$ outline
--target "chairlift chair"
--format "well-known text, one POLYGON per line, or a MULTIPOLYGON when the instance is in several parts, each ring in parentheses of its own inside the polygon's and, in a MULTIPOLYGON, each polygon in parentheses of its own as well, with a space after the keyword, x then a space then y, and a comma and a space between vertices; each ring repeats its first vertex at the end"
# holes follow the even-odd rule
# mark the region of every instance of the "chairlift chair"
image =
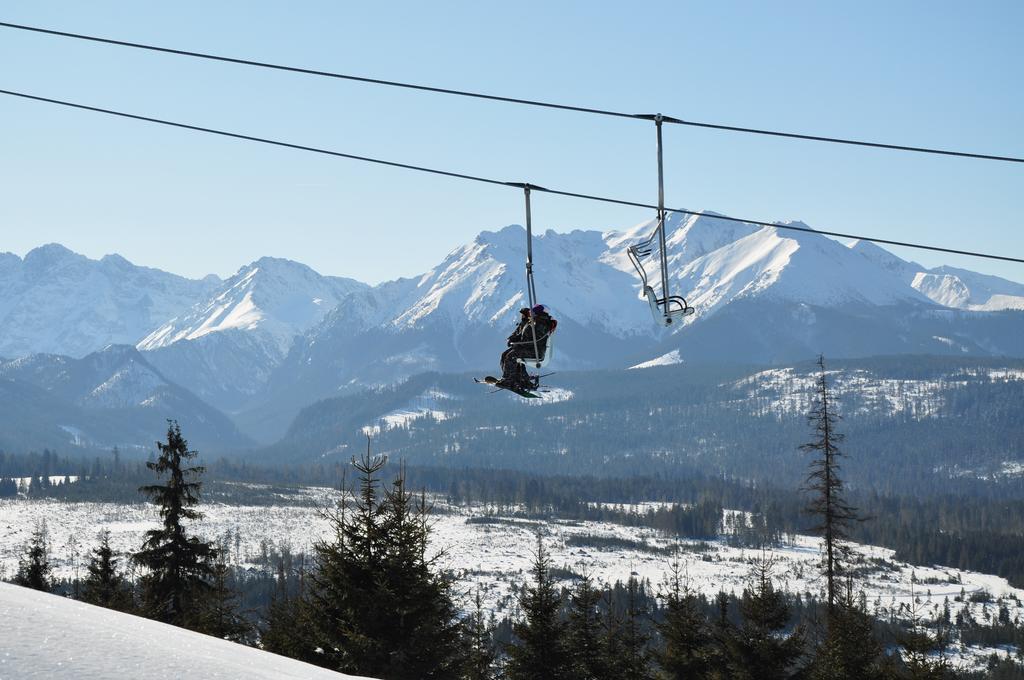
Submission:
POLYGON ((694 313, 695 309, 689 306, 682 296, 670 294, 665 228, 666 212, 664 205, 664 184, 662 138, 662 123, 665 119, 660 113, 652 116, 640 116, 653 120, 656 126, 657 140, 658 197, 657 220, 657 229, 645 240, 628 247, 627 255, 640 276, 642 285, 641 289, 642 295, 647 300, 656 323, 667 327, 672 325, 676 320, 694 313), (661 284, 662 293, 660 297, 650 284, 642 261, 653 254, 657 238, 660 260, 661 284))

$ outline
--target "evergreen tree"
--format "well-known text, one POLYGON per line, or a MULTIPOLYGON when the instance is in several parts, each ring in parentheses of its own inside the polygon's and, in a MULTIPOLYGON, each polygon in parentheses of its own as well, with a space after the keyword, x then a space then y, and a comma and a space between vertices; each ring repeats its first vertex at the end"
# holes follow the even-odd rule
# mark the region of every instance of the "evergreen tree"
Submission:
POLYGON ((509 648, 509 659, 507 674, 508 680, 568 680, 573 677, 571 656, 568 649, 566 624, 560 618, 561 599, 550 574, 550 560, 544 547, 542 538, 538 534, 536 551, 531 571, 535 583, 524 587, 518 602, 525 618, 514 626, 513 630, 518 642, 509 648))
POLYGON ((18 484, 13 478, 5 477, 0 479, 0 498, 11 498, 17 496, 18 490, 18 484))
POLYGON ((712 680, 730 680, 728 668, 731 651, 735 643, 736 630, 729 618, 729 595, 723 591, 719 591, 715 601, 717 613, 711 627, 711 644, 709 648, 709 672, 708 677, 712 680))
POLYGON ((728 661, 729 677, 739 680, 780 680, 799 676, 797 664, 802 655, 804 642, 802 631, 797 630, 787 635, 785 631, 789 620, 789 609, 781 592, 775 589, 771 579, 773 560, 763 557, 754 563, 751 586, 746 589, 740 602, 742 624, 730 634, 728 641, 728 661))
POLYGON ((91 604, 124 611, 132 610, 132 597, 127 580, 118 570, 118 559, 110 545, 110 532, 104 529, 99 536, 99 545, 94 549, 87 568, 88 574, 83 583, 82 599, 91 604))
POLYGON ((137 563, 150 571, 142 577, 141 603, 143 613, 157 620, 185 627, 195 627, 202 614, 203 603, 211 589, 210 581, 215 577, 215 561, 217 552, 213 545, 187 533, 185 522, 199 520, 203 515, 193 508, 198 504, 201 484, 197 479, 204 467, 187 465, 198 453, 189 449, 176 421, 169 421, 166 443, 156 442, 160 455, 156 461, 147 462, 147 467, 158 474, 167 476, 163 483, 140 487, 160 509, 162 527, 147 532, 141 549, 132 556, 137 563))
POLYGON ((337 512, 328 515, 334 527, 334 540, 316 543, 317 568, 311 575, 312 584, 304 618, 312 624, 311 641, 321 651, 314 662, 340 671, 391 679, 457 678, 463 671, 466 658, 461 624, 451 597, 449 580, 435 570, 439 556, 426 557, 430 527, 427 520, 429 509, 421 496, 419 503, 405 487, 404 468, 382 496, 378 475, 386 459, 372 456, 368 445, 366 454, 353 464, 358 472, 360 488, 350 510, 343 501, 337 512))
POLYGON ((826 580, 828 610, 831 614, 840 595, 840 578, 844 571, 844 566, 849 557, 850 549, 846 541, 850 524, 858 519, 857 511, 844 500, 844 484, 839 475, 841 459, 844 455, 837 446, 844 438, 835 428, 840 418, 830 397, 823 355, 818 357, 818 365, 820 370, 816 385, 816 403, 808 417, 815 430, 815 439, 799 447, 804 451, 813 452, 815 456, 811 462, 805 488, 814 494, 806 510, 819 520, 814 530, 822 534, 824 546, 822 565, 826 580))
POLYGON ((493 637, 495 624, 486 618, 483 611, 479 589, 475 597, 475 607, 466 623, 467 635, 469 646, 466 670, 464 676, 466 680, 489 680, 494 677, 494 668, 496 661, 496 656, 493 637))
POLYGON ((36 528, 28 542, 25 546, 23 554, 19 562, 18 570, 14 578, 14 584, 46 592, 50 592, 54 586, 50 576, 51 566, 49 562, 48 543, 45 522, 36 528))
POLYGON ((305 617, 311 610, 303 599, 301 592, 293 597, 288 590, 288 580, 283 559, 279 559, 277 566, 277 581, 275 590, 269 605, 265 623, 260 632, 260 640, 262 648, 271 652, 312 663, 322 662, 315 653, 316 646, 312 639, 313 626, 305 617))
POLYGON ((601 592, 593 587, 593 582, 589 574, 583 574, 571 593, 567 635, 568 645, 571 656, 572 676, 589 680, 612 680, 613 676, 608 666, 607 659, 602 637, 602 625, 598 606, 601 598, 601 592))
POLYGON ((621 677, 625 680, 647 680, 651 677, 650 662, 647 650, 649 636, 645 631, 643 623, 650 616, 643 603, 643 587, 635 576, 631 575, 627 582, 627 599, 623 631, 624 635, 624 665, 621 677))
POLYGON ((252 628, 238 612, 238 595, 230 588, 231 571, 224 559, 224 553, 220 552, 214 566, 212 578, 194 626, 197 631, 219 638, 240 642, 247 642, 252 632, 252 628))
POLYGON ((825 638, 817 648, 810 670, 810 680, 871 680, 885 677, 883 670, 882 646, 875 636, 872 617, 859 605, 855 602, 852 593, 852 582, 848 581, 847 591, 833 609, 829 617, 825 638))
POLYGON ((677 557, 671 564, 666 581, 664 618, 656 627, 661 636, 661 647, 654 652, 654 657, 662 671, 662 677, 673 680, 703 680, 710 677, 712 668, 712 637, 705 620, 697 605, 696 598, 687 590, 681 565, 677 557))
POLYGON ((910 628, 897 634, 897 641, 902 648, 901 658, 903 665, 899 677, 909 680, 942 680, 955 677, 953 670, 944 653, 948 640, 948 631, 940 624, 933 634, 923 623, 919 610, 918 599, 911 587, 910 628))
MULTIPOLYGON (((602 657, 602 666, 609 677, 617 679, 623 677, 626 672, 627 646, 625 640, 625 616, 618 606, 614 598, 615 589, 608 589, 604 594, 605 614, 603 622, 602 657)), ((618 582, 616 586, 622 586, 618 582)))

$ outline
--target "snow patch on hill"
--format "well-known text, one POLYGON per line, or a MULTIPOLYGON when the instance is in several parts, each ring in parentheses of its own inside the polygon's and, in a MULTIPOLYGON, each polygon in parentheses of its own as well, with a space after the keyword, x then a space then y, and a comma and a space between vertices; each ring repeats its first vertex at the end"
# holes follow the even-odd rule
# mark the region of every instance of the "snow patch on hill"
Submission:
POLYGON ((396 409, 380 416, 376 424, 364 426, 361 431, 368 436, 374 436, 388 430, 401 427, 407 427, 416 420, 429 417, 437 421, 447 420, 450 415, 447 409, 455 397, 440 390, 430 389, 419 395, 402 408, 396 409))
MULTIPOLYGON (((937 413, 944 404, 944 393, 951 384, 965 385, 967 381, 899 380, 876 377, 864 369, 848 372, 830 371, 826 373, 836 403, 840 410, 852 400, 845 398, 856 396, 860 404, 855 411, 862 413, 883 413, 889 415, 908 413, 917 418, 929 417, 937 413)), ((754 410, 760 413, 770 412, 779 415, 795 415, 809 413, 815 398, 814 387, 817 375, 800 373, 791 368, 764 371, 733 383, 736 388, 744 389, 746 398, 751 400, 754 410)))
POLYGON ((650 360, 631 366, 630 369, 640 369, 679 364, 684 362, 680 355, 680 351, 677 349, 650 360))

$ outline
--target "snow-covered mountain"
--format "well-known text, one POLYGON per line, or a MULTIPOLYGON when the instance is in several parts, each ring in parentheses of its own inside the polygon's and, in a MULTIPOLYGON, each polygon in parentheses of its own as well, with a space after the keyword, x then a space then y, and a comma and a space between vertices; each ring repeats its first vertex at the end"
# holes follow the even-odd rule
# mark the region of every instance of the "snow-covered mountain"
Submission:
MULTIPOLYGON (((300 263, 272 258, 257 260, 225 281, 194 282, 135 267, 113 255, 97 263, 53 245, 36 250, 23 260, 0 257, 0 282, 12 292, 0 304, 0 314, 14 320, 0 329, 0 356, 13 356, 77 339, 81 347, 146 326, 131 338, 151 366, 213 405, 234 415, 243 428, 270 437, 281 435, 299 409, 319 399, 374 385, 390 384, 425 371, 493 371, 524 299, 525 230, 514 224, 495 232, 486 230, 423 275, 370 286, 352 280, 322 276, 300 263), (182 308, 157 323, 143 324, 132 310, 146 308, 146 319, 171 306, 169 293, 159 307, 150 291, 159 279, 182 308), (14 286, 36 270, 53 272, 60 285, 14 286), (32 307, 47 310, 37 318, 20 320, 32 307), (127 272, 122 287, 110 272, 119 267, 127 272)), ((561 322, 553 342, 556 370, 624 368, 632 366, 710 360, 767 364, 798 360, 823 352, 835 358, 886 354, 1023 355, 1024 285, 946 266, 928 270, 867 242, 845 245, 823 235, 731 221, 713 213, 669 216, 666 235, 673 293, 684 295, 697 312, 669 330, 655 324, 639 294, 639 280, 626 255, 626 246, 648 236, 654 225, 649 221, 623 231, 548 232, 535 236, 534 255, 538 295, 561 322)), ((652 259, 648 271, 657 287, 659 270, 652 259)))
MULTIPOLYGON (((850 247, 821 235, 729 221, 711 214, 669 216, 667 231, 672 291, 684 295, 698 312, 669 332, 652 323, 647 305, 639 300, 639 281, 625 253, 626 246, 647 237, 654 225, 648 221, 626 231, 547 233, 535 237, 534 253, 538 295, 561 322, 554 340, 557 370, 626 367, 671 357, 672 362, 710 360, 768 363, 802 359, 823 352, 836 357, 904 353, 1021 355, 1024 351, 1024 313, 977 313, 994 307, 949 306, 915 281, 921 268, 878 248, 850 247)), ((483 233, 421 277, 396 281, 358 292, 297 341, 270 379, 263 401, 241 419, 244 427, 283 429, 302 401, 341 394, 363 385, 388 384, 423 371, 494 371, 506 337, 524 300, 525 231, 517 225, 483 233)), ((1019 285, 993 277, 978 278, 992 289, 1010 295, 1019 285)), ((652 284, 659 285, 658 268, 651 262, 652 284)))
POLYGON ((305 265, 284 259, 265 257, 244 267, 186 313, 165 323, 138 342, 137 346, 155 366, 180 380, 207 401, 227 410, 235 409, 262 388, 271 370, 283 360, 296 337, 318 323, 349 294, 370 289, 367 285, 350 279, 322 276, 305 265))
POLYGON ((915 262, 903 260, 869 241, 857 241, 850 245, 852 249, 891 272, 936 303, 947 307, 978 311, 996 311, 1010 309, 1024 309, 1024 285, 993 276, 981 274, 967 270, 945 266, 927 269, 915 262))
POLYGON ((128 449, 139 447, 147 450, 166 426, 166 420, 172 418, 179 421, 195 444, 202 446, 211 445, 222 449, 244 446, 248 441, 228 418, 184 388, 169 380, 130 345, 113 345, 78 360, 64 355, 40 354, 0 362, 0 447, 14 450, 45 445, 66 450, 70 447, 101 449, 117 446, 128 449))
POLYGON ((13 358, 35 353, 57 353, 80 357, 112 343, 133 343, 167 320, 183 312, 220 282, 214 275, 198 282, 158 270, 134 265, 118 255, 108 255, 99 260, 92 260, 57 244, 48 244, 32 250, 23 259, 11 253, 0 253, 0 356, 13 358))

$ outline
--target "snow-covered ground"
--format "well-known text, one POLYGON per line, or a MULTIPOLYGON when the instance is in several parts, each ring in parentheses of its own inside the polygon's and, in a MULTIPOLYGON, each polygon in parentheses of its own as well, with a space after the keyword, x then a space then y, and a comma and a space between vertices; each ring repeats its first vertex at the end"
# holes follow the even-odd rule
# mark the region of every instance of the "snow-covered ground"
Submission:
MULTIPOLYGON (((500 616, 515 612, 515 587, 526 580, 538 532, 543 536, 554 565, 610 584, 633 574, 658 588, 677 550, 691 589, 712 598, 720 590, 740 593, 747 582, 752 560, 761 556, 761 551, 729 546, 725 540, 707 542, 670 539, 653 530, 602 522, 534 521, 505 516, 486 508, 448 508, 437 498, 432 545, 446 552, 443 563, 457 576, 456 588, 467 607, 478 590, 485 607, 500 616)), ((879 617, 909 619, 912 607, 924 620, 938 617, 947 601, 953 617, 963 611, 979 622, 990 623, 998 616, 1000 603, 1008 608, 1011 620, 1024 615, 1024 590, 1011 587, 1004 578, 938 566, 919 567, 894 560, 892 549, 857 545, 858 586, 865 594, 869 611, 879 617)), ((144 504, 72 503, 25 499, 0 501, 0 573, 10 577, 16 569, 18 554, 35 526, 46 520, 57 575, 72 576, 76 566, 70 557, 72 536, 77 541, 78 569, 100 529, 109 529, 114 549, 123 552, 137 549, 144 531, 157 524, 155 508, 144 504)), ((228 546, 232 562, 255 567, 263 548, 286 546, 293 552, 308 551, 315 540, 328 534, 330 527, 310 500, 326 505, 338 498, 336 490, 309 488, 293 495, 280 493, 280 506, 205 505, 201 533, 228 546)), ((777 585, 792 593, 820 593, 824 585, 817 574, 818 541, 810 536, 793 536, 771 550, 777 585)), ((980 663, 992 650, 978 648, 953 650, 966 663, 980 663)))
POLYGON ((683 362, 678 349, 669 352, 651 360, 639 363, 630 367, 630 370, 635 369, 641 369, 662 366, 679 364, 683 362))
POLYGON ((182 678, 236 680, 355 680, 356 676, 344 675, 281 656, 143 618, 0 582, 0 640, 4 641, 0 661, 0 678, 67 680, 126 678, 134 680, 178 680, 182 678))
POLYGON ((402 408, 396 409, 381 416, 376 424, 364 426, 361 430, 368 436, 375 436, 386 430, 401 427, 406 427, 416 420, 429 417, 436 421, 444 421, 450 416, 445 407, 458 398, 439 390, 433 389, 426 391, 412 400, 402 408))
MULTIPOLYGON (((1024 372, 1016 369, 993 369, 961 370, 957 379, 897 379, 880 377, 867 370, 828 371, 827 375, 836 403, 843 404, 845 394, 854 397, 859 405, 855 411, 865 414, 876 412, 893 415, 907 412, 915 418, 933 417, 943 407, 952 387, 964 387, 971 381, 1004 382, 1024 380, 1024 372)), ((805 414, 811 409, 815 394, 814 385, 818 374, 797 371, 792 368, 766 370, 734 382, 730 385, 740 391, 761 410, 779 415, 805 414)))

